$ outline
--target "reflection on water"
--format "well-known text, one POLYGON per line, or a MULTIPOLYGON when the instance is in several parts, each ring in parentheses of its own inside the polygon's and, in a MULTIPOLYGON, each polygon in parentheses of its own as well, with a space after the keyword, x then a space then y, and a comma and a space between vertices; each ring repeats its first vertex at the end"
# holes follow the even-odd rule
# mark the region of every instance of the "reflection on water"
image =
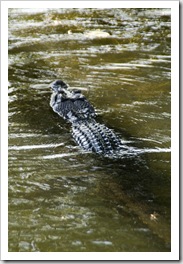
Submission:
POLYGON ((9 9, 9 251, 127 251, 171 251, 170 242, 170 117, 170 62, 170 9, 9 9), (98 121, 113 129, 121 138, 128 149, 118 158, 113 159, 82 151, 75 143, 72 138, 69 124, 56 115, 49 106, 51 92, 48 87, 51 82, 60 77, 72 87, 80 88, 95 108, 98 115, 98 121))

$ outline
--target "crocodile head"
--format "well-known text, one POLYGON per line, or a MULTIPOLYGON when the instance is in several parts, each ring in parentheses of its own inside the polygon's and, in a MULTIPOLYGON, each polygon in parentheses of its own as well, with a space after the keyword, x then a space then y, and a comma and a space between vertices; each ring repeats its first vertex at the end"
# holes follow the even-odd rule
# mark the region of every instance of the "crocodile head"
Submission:
POLYGON ((50 87, 53 91, 58 93, 63 91, 63 90, 68 88, 68 85, 64 82, 61 80, 57 80, 53 82, 50 84, 50 87))

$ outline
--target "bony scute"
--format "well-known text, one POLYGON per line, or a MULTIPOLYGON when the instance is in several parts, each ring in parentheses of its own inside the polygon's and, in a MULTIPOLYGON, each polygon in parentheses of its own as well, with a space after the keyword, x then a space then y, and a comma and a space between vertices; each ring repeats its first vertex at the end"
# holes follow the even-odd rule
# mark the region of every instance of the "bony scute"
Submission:
POLYGON ((50 86, 53 91, 51 96, 50 105, 55 112, 64 119, 71 123, 72 135, 76 143, 83 149, 87 151, 91 151, 103 155, 111 156, 121 151, 123 148, 121 140, 112 129, 110 129, 103 124, 98 123, 95 119, 96 116, 95 109, 81 92, 80 90, 70 89, 68 85, 62 80, 55 80, 50 86))

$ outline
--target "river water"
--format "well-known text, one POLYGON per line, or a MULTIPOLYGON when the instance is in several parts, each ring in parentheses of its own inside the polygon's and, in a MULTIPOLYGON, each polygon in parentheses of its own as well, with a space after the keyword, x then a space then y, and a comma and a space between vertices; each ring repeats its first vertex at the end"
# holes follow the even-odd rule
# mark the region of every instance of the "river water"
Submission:
POLYGON ((170 235, 171 205, 170 123, 171 79, 171 30, 170 26, 171 20, 169 9, 74 9, 9 9, 9 252, 31 251, 50 252, 76 251, 105 252, 164 252, 171 251, 170 235), (132 150, 137 150, 135 155, 127 155, 113 159, 82 151, 72 139, 70 125, 54 113, 49 105, 51 93, 48 84, 57 79, 62 79, 72 87, 79 88, 95 108, 98 115, 97 121, 113 129, 132 150))

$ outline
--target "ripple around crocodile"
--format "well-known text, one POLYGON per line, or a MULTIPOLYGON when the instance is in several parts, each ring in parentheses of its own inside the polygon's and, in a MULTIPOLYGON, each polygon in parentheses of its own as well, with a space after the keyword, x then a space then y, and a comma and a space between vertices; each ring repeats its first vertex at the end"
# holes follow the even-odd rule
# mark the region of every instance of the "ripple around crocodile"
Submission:
POLYGON ((80 90, 70 90, 67 84, 60 80, 58 80, 53 82, 50 86, 52 88, 53 92, 51 96, 50 105, 56 113, 66 120, 71 123, 72 131, 72 135, 77 144, 84 150, 91 151, 102 155, 109 156, 113 156, 118 154, 122 151, 127 149, 122 143, 121 139, 118 137, 112 129, 110 129, 103 124, 98 123, 95 119, 96 114, 94 109, 89 102, 81 92, 80 90))

